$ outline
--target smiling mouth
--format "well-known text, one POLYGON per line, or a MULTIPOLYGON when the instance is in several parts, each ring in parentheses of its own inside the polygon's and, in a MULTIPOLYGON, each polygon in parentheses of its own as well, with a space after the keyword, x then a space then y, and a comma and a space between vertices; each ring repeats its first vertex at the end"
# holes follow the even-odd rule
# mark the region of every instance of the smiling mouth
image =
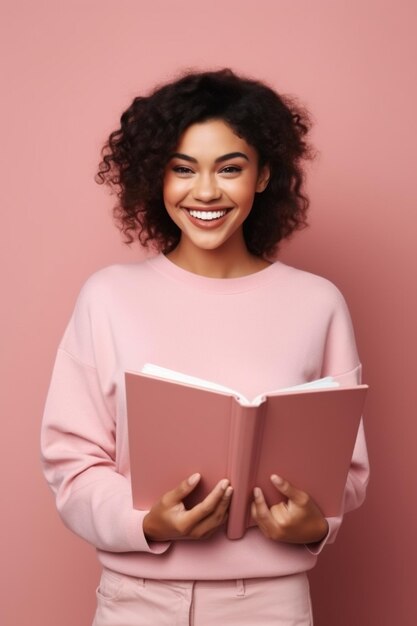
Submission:
POLYGON ((230 209, 218 210, 211 211, 207 210, 202 211, 190 209, 185 209, 191 217, 205 221, 214 221, 220 219, 226 215, 230 209))

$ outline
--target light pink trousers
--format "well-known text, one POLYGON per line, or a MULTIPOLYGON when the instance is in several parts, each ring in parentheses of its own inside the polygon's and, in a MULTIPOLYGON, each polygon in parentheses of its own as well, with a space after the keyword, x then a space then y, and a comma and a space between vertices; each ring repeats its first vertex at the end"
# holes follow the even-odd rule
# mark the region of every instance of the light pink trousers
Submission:
POLYGON ((313 622, 308 581, 305 573, 275 578, 271 578, 217 581, 164 581, 129 577, 104 569, 97 592, 98 604, 93 626, 273 626, 312 626, 313 622))

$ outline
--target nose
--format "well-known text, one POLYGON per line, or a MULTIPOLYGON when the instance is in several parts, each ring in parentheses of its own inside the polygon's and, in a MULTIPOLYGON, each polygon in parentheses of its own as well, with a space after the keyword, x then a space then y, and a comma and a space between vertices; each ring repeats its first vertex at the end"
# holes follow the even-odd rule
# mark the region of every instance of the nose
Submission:
POLYGON ((208 202, 217 199, 221 196, 221 192, 218 186, 215 176, 209 173, 205 174, 201 173, 195 180, 195 183, 193 189, 193 195, 194 199, 199 200, 203 202, 208 202))

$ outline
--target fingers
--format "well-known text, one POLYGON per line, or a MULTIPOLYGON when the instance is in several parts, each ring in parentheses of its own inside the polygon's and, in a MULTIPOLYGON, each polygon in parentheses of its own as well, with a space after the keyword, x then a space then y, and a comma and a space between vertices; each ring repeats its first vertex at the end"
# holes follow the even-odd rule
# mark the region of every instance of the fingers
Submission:
POLYGON ((297 488, 290 483, 286 480, 279 476, 274 473, 271 477, 271 482, 277 489, 281 493, 296 504, 303 507, 307 505, 309 498, 307 493, 297 488))
POLYGON ((228 517, 228 511, 230 504, 233 488, 229 485, 224 491, 220 500, 217 505, 209 515, 205 517, 195 525, 190 534, 191 538, 195 539, 198 538, 208 538, 220 526, 225 523, 228 517))
POLYGON ((221 480, 202 502, 189 510, 184 507, 183 500, 199 483, 201 476, 198 472, 180 483, 176 488, 164 494, 160 500, 153 505, 143 521, 143 527, 145 535, 148 539, 160 541, 176 539, 198 539, 210 534, 221 524, 225 521, 231 497, 232 490, 227 479, 221 480))
POLYGON ((216 527, 223 522, 224 515, 228 508, 233 489, 229 484, 228 479, 222 479, 216 486, 202 501, 186 512, 187 521, 192 527, 205 520, 209 523, 204 525, 205 526, 215 523, 216 527))
POLYGON ((328 530, 328 525, 320 510, 307 493, 296 488, 287 481, 274 475, 271 479, 280 492, 287 497, 287 501, 276 504, 269 509, 262 492, 259 488, 254 488, 254 500, 252 504, 251 511, 253 517, 263 534, 270 539, 292 543, 309 543, 319 541, 325 536, 328 530))
POLYGON ((255 486, 254 493, 254 500, 251 506, 251 513, 258 526, 265 536, 272 539, 279 539, 279 528, 266 502, 262 490, 255 486))
POLYGON ((170 491, 165 494, 162 499, 165 506, 170 507, 174 506, 179 503, 196 488, 202 476, 198 473, 196 473, 181 482, 177 487, 170 491))
POLYGON ((177 512, 175 524, 176 530, 182 538, 200 538, 218 527, 225 521, 233 490, 229 483, 229 479, 222 479, 206 497, 199 503, 187 511, 184 507, 182 501, 197 485, 201 478, 201 474, 195 474, 183 481, 173 490, 165 494, 161 501, 162 505, 167 509, 176 510, 177 512))

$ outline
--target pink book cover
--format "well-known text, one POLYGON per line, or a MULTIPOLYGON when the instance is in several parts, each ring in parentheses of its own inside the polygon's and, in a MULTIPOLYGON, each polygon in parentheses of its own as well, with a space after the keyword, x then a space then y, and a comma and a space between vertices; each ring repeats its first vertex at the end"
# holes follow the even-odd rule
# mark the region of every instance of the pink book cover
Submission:
POLYGON ((277 473, 311 495, 325 516, 337 516, 341 509, 343 494, 367 390, 367 385, 322 389, 267 392, 258 406, 243 406, 232 392, 216 391, 162 379, 146 374, 125 372, 133 507, 147 510, 166 492, 172 489, 181 481, 197 471, 201 474, 200 483, 184 503, 189 508, 204 498, 220 479, 228 478, 234 489, 227 526, 227 535, 231 540, 242 537, 247 527, 254 524, 250 517, 250 505, 254 486, 261 487, 270 506, 283 499, 270 481, 270 474, 277 473))

